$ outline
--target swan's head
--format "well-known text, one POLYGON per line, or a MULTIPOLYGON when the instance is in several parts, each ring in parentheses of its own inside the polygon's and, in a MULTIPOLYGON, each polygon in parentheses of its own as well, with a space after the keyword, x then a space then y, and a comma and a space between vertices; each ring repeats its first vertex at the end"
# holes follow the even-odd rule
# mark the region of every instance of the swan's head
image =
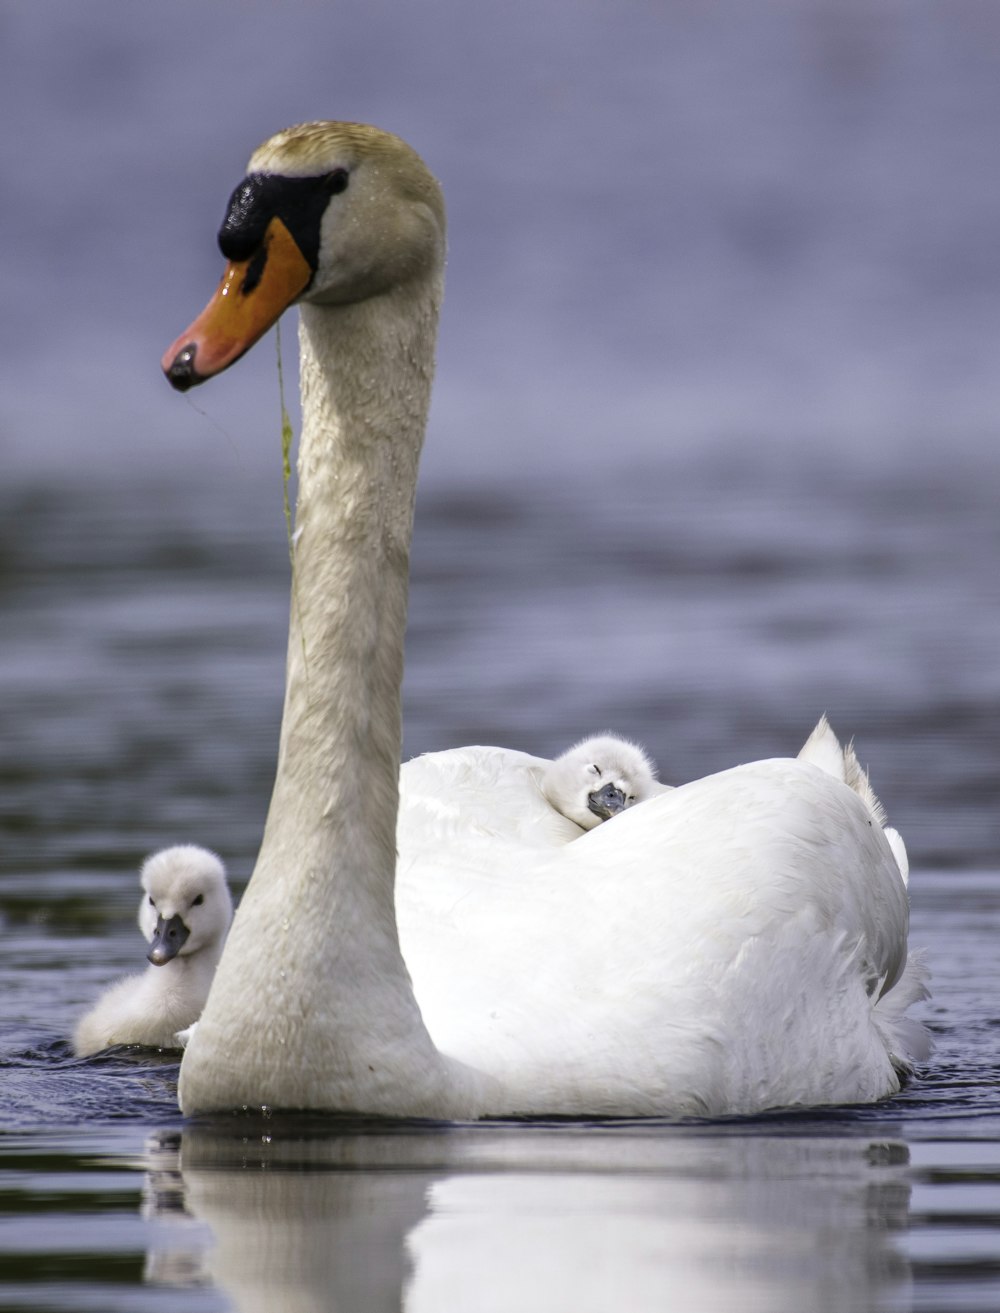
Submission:
POLYGON ((545 773, 542 790, 553 807, 585 829, 590 829, 659 791, 654 765, 642 748, 615 735, 603 735, 584 740, 553 761, 545 773))
POLYGON ((139 910, 139 927, 150 946, 148 960, 155 965, 163 965, 177 956, 188 956, 206 947, 221 944, 232 918, 232 904, 223 864, 215 854, 195 845, 180 845, 161 850, 147 859, 142 868, 141 881, 144 894, 139 910))
POLYGON ((233 191, 217 240, 228 263, 217 291, 201 315, 169 348, 160 363, 173 386, 183 391, 224 370, 246 352, 294 301, 349 305, 442 273, 445 245, 445 212, 441 189, 416 153, 402 139, 370 126, 339 122, 314 122, 283 130, 261 145, 250 158, 246 175, 233 191))

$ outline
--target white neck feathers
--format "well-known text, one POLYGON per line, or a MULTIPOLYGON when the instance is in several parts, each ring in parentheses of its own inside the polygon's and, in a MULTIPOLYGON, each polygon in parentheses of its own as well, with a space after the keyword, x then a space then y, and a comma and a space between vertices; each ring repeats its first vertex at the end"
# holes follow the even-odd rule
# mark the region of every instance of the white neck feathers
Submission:
POLYGON ((183 1108, 231 1107, 240 1102, 404 1115, 439 1115, 452 1103, 458 1116, 475 1111, 469 1078, 436 1052, 423 1024, 399 948, 394 907, 398 778, 401 744, 400 704, 410 542, 418 462, 430 397, 441 278, 434 274, 352 306, 302 306, 300 332, 303 417, 286 692, 277 775, 258 864, 240 908, 202 1020, 182 1065, 180 1093, 183 1108))

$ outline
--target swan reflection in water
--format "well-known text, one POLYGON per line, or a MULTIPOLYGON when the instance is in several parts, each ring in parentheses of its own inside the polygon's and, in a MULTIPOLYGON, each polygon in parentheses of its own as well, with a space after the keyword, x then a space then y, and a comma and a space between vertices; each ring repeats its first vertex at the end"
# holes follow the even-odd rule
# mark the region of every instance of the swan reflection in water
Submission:
POLYGON ((340 1131, 276 1119, 196 1125, 150 1143, 145 1211, 154 1221, 145 1279, 156 1285, 214 1284, 241 1313, 271 1313, 478 1310, 693 1310, 841 1310, 911 1307, 909 1268, 896 1237, 906 1228, 909 1202, 908 1149, 895 1140, 633 1127, 362 1127, 350 1122, 340 1131))

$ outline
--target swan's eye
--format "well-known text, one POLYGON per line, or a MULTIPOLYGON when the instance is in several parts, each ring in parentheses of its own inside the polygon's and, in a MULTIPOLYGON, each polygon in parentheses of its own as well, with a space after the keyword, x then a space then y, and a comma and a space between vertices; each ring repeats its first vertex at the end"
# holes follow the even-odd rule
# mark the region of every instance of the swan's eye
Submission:
POLYGON ((155 909, 156 905, 154 900, 151 894, 148 897, 148 901, 151 907, 155 909))
POLYGON ((327 191, 331 195, 335 195, 341 193, 346 190, 349 180, 349 174, 347 170, 343 168, 338 168, 331 172, 326 178, 327 191))
POLYGON ((600 776, 601 774, 601 770, 599 766, 595 764, 593 764, 590 769, 597 775, 600 776))
POLYGON ((191 906, 201 906, 204 902, 204 895, 199 893, 192 901, 191 906))

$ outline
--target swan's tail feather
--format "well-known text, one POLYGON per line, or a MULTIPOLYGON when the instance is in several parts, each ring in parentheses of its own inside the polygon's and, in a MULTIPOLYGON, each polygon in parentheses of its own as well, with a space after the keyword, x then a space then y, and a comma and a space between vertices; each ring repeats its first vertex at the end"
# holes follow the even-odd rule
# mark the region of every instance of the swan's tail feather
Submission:
POLYGON ((886 1045, 893 1066, 902 1074, 909 1074, 916 1064, 927 1059, 931 1051, 931 1036, 923 1023, 907 1016, 906 1012, 913 1004, 929 997, 929 973, 924 952, 910 951, 902 974, 894 986, 876 1002, 873 1014, 875 1024, 886 1045))
POLYGON ((904 885, 908 885, 909 867, 908 854, 901 834, 893 827, 885 826, 884 833, 900 871, 904 885))
MULTIPOLYGON (((922 952, 909 952, 903 972, 892 988, 877 1000, 873 1014, 875 1024, 885 1044, 894 1068, 902 1075, 910 1073, 916 1064, 928 1057, 931 1047, 930 1035, 923 1023, 905 1015, 912 1005, 929 996, 928 982, 929 974, 922 952)), ((905 844, 899 832, 886 824, 885 810, 871 786, 866 770, 861 766, 852 743, 843 748, 824 714, 798 755, 848 786, 861 798, 875 823, 882 829, 905 886, 908 882, 909 864, 905 844)))
POLYGON ((874 818, 883 829, 885 828, 886 816, 885 810, 872 788, 867 773, 858 760, 852 741, 844 750, 845 781, 863 800, 874 818))
POLYGON ((871 787, 867 773, 861 765, 854 749, 853 742, 843 747, 831 727, 825 715, 823 715, 798 754, 799 759, 807 761, 844 783, 860 796, 881 828, 885 823, 885 811, 871 787))
POLYGON ((886 825, 886 812, 871 786, 867 771, 861 766, 852 742, 843 748, 824 714, 798 754, 799 759, 807 761, 845 783, 862 799, 875 822, 883 829, 904 883, 908 884, 909 864, 904 841, 898 831, 886 825))
POLYGON ((844 752, 825 715, 823 715, 798 754, 799 759, 809 762, 834 777, 846 783, 844 752))

